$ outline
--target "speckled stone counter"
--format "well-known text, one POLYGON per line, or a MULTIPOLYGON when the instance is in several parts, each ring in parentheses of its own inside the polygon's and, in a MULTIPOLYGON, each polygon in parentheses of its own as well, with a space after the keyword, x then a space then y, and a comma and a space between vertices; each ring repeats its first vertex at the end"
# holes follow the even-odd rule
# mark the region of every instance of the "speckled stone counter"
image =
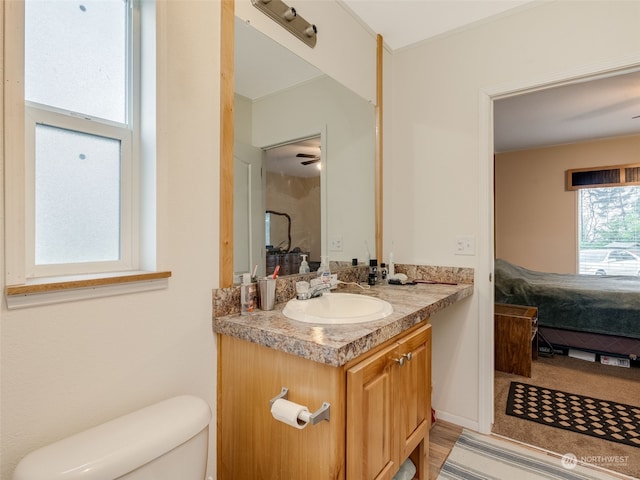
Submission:
POLYGON ((245 316, 236 314, 214 317, 213 328, 216 333, 234 337, 332 366, 341 366, 417 324, 439 311, 473 294, 473 283, 452 285, 432 284, 375 286, 365 291, 356 286, 340 286, 335 292, 347 292, 374 296, 387 301, 393 305, 394 312, 384 319, 365 323, 346 325, 321 325, 304 323, 288 319, 282 312, 285 302, 279 303, 273 311, 257 311, 245 316))

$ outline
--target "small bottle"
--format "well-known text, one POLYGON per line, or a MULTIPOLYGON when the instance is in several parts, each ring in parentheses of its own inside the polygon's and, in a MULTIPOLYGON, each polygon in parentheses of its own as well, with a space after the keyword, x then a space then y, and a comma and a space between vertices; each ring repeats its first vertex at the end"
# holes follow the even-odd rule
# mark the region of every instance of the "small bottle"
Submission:
POLYGON ((330 285, 331 281, 331 275, 328 258, 327 256, 322 256, 320 265, 318 269, 318 277, 320 277, 322 283, 325 284, 330 285))
POLYGON ((244 273, 241 288, 241 315, 247 315, 255 310, 257 306, 257 284, 251 281, 251 273, 244 273))
POLYGON ((380 276, 380 283, 384 285, 387 284, 387 267, 385 263, 381 263, 380 276))
POLYGON ((308 273, 310 272, 310 268, 308 263, 306 259, 308 255, 304 254, 301 254, 302 260, 302 261, 299 268, 299 273, 301 274, 308 273))
POLYGON ((371 285, 376 285, 378 282, 378 274, 377 259, 371 259, 369 262, 369 271, 368 284, 371 285))
POLYGON ((370 251, 369 251, 367 242, 365 240, 364 245, 365 243, 364 258, 365 265, 371 264, 370 263, 371 258, 370 254, 370 251))

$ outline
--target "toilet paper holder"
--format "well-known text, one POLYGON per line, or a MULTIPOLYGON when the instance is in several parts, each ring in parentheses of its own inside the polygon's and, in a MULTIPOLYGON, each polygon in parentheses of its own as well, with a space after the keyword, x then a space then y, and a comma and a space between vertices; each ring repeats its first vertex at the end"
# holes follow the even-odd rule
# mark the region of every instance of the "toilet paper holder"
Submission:
MULTIPOLYGON (((327 402, 323 402, 322 406, 316 411, 310 415, 309 422, 310 424, 314 425, 318 423, 323 420, 330 421, 330 404, 327 402)), ((283 399, 288 400, 288 388, 282 386, 281 392, 269 401, 271 407, 275 401, 279 399, 283 399)))

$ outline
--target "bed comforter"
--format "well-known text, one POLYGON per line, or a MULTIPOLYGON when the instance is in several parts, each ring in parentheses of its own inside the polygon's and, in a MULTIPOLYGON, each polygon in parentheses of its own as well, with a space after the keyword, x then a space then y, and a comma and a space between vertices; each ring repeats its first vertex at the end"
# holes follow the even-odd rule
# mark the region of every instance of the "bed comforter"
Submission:
POLYGON ((538 307, 538 325, 564 329, 640 339, 640 278, 624 276, 605 276, 547 273, 529 270, 497 258, 495 265, 495 302, 538 307))

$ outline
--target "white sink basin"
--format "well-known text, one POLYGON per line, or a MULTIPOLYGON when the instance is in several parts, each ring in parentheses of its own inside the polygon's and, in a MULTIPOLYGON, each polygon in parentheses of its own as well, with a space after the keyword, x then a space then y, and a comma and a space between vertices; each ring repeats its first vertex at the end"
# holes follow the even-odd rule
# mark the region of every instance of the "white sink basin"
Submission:
POLYGON ((284 307, 283 314, 291 319, 306 323, 323 324, 348 324, 368 322, 384 318, 393 313, 393 306, 386 301, 371 296, 345 293, 330 293, 314 298, 306 300, 291 299, 284 307))

